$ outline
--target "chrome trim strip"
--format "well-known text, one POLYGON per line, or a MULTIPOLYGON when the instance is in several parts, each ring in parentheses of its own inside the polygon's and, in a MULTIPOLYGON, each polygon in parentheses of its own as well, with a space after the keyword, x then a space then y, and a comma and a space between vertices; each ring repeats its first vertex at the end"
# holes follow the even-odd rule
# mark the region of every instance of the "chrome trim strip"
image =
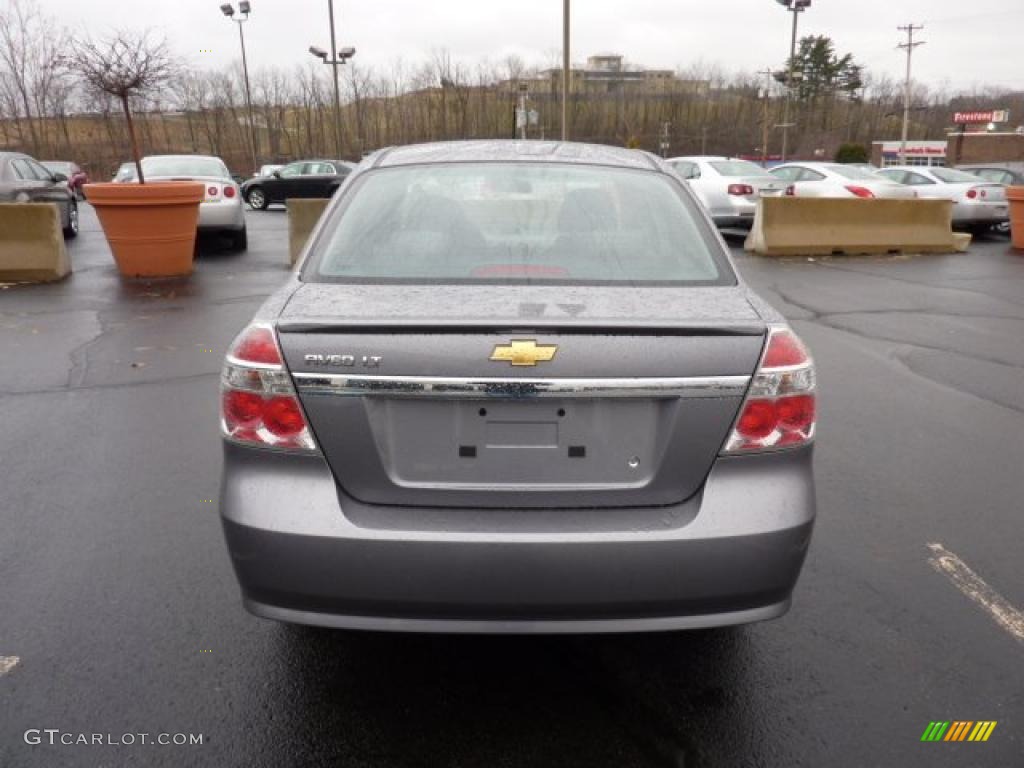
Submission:
POLYGON ((293 375, 299 393, 309 395, 406 397, 427 397, 443 399, 534 398, 544 397, 561 398, 696 398, 741 397, 746 393, 751 376, 694 377, 690 378, 608 378, 602 379, 562 378, 558 379, 458 378, 406 376, 378 376, 310 373, 297 373, 293 375))

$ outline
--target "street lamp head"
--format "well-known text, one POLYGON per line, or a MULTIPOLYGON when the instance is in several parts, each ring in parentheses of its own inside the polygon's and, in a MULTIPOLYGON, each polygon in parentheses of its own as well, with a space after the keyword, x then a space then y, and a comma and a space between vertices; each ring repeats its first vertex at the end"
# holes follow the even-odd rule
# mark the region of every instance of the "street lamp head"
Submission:
POLYGON ((308 50, 310 54, 314 55, 316 57, 326 60, 328 55, 325 50, 316 46, 310 46, 308 50))
POLYGON ((225 16, 230 18, 234 16, 235 12, 234 8, 229 2, 224 4, 220 5, 220 9, 225 16))
POLYGON ((356 53, 356 49, 353 47, 342 47, 338 52, 339 57, 344 60, 352 58, 356 53))
POLYGON ((241 0, 239 3, 239 11, 243 14, 247 15, 251 13, 251 3, 247 0, 241 0))

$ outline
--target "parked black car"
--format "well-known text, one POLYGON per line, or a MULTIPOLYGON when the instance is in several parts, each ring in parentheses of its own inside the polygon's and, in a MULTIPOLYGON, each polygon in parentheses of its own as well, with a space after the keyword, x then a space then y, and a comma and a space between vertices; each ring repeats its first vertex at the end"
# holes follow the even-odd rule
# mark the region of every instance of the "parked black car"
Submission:
POLYGON ((0 152, 0 202, 19 202, 52 203, 57 204, 64 235, 68 239, 77 237, 79 226, 77 199, 67 185, 68 177, 61 173, 52 173, 40 163, 27 155, 15 152, 0 152))
POLYGON ((344 161, 318 159, 320 160, 302 160, 291 163, 267 176, 253 178, 243 184, 241 188, 243 198, 255 209, 262 210, 274 203, 283 203, 290 198, 330 198, 355 166, 344 161))

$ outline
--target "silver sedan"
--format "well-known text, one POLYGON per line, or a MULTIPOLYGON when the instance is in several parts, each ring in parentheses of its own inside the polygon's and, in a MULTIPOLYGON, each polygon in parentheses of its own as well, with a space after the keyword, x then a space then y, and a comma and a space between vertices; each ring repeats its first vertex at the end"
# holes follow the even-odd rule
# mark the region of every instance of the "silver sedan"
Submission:
POLYGON ((159 155, 142 158, 142 171, 147 181, 199 181, 205 184, 204 198, 200 206, 198 226, 199 231, 222 233, 230 236, 234 250, 242 251, 247 249, 247 231, 240 191, 223 161, 217 157, 193 155, 159 155))
POLYGON ((753 222, 758 200, 763 197, 783 195, 787 185, 773 176, 765 169, 748 161, 723 157, 681 157, 668 160, 669 164, 683 177, 719 227, 750 227, 753 222))
POLYGON ((953 224, 981 231, 1004 224, 1009 221, 1009 211, 1005 185, 987 181, 964 171, 939 167, 896 166, 884 169, 878 173, 885 178, 910 186, 920 198, 949 200, 953 202, 953 224))
POLYGON ((384 150, 364 160, 326 209, 294 272, 241 332, 228 353, 222 373, 221 414, 224 454, 220 509, 228 548, 247 609, 264 618, 330 627, 415 632, 544 633, 636 632, 722 626, 776 618, 786 612, 810 542, 815 512, 812 454, 816 420, 815 369, 808 350, 782 317, 745 285, 695 198, 672 168, 654 155, 604 146, 511 141, 438 144, 384 150))

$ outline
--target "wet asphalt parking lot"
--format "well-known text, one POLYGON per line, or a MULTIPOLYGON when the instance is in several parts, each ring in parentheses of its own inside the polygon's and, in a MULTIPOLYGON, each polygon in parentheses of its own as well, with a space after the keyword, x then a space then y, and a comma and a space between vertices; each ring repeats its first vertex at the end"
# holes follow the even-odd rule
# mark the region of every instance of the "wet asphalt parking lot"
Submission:
POLYGON ((216 397, 221 356, 261 301, 286 276, 286 216, 282 209, 249 213, 250 251, 238 256, 207 242, 191 280, 130 284, 117 277, 94 215, 83 205, 81 237, 69 245, 76 273, 61 284, 0 289, 0 766, 375 766, 995 766, 1024 767, 1024 275, 1024 255, 1012 255, 1006 238, 985 238, 962 256, 769 261, 736 254, 741 274, 789 317, 816 354, 820 378, 820 427, 817 450, 819 523, 792 611, 781 620, 734 630, 622 637, 494 638, 350 634, 275 625, 244 613, 221 536, 216 507, 220 458, 216 397), (987 743, 920 743, 926 726, 933 720, 998 721, 987 743), (141 734, 202 734, 202 745, 140 744, 141 734), (60 734, 93 735, 134 744, 61 745, 60 734), (26 744, 29 729, 57 729, 57 743, 26 744))

